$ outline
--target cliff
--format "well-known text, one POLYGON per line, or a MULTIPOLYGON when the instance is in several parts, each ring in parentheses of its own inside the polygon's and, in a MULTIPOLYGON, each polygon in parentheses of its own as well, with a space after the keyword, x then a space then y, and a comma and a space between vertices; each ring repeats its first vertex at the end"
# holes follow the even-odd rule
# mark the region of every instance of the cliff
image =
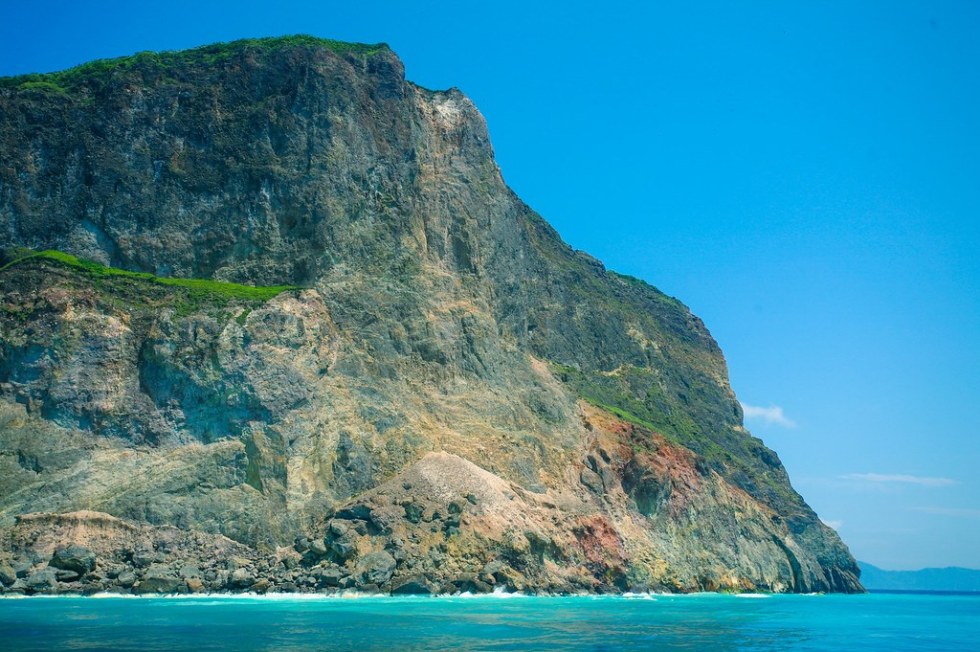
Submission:
MULTIPOLYGON (((569 247, 502 182, 482 115, 460 91, 429 91, 406 81, 402 64, 388 47, 289 36, 94 62, 60 73, 0 79, 0 247, 7 249, 0 278, 0 538, 20 589, 51 560, 51 550, 33 544, 58 514, 88 510, 144 531, 171 527, 187 536, 226 537, 242 548, 239 567, 274 589, 305 590, 329 587, 436 590, 505 588, 558 591, 745 589, 783 591, 860 591, 858 567, 844 545, 793 490, 778 457, 744 429, 721 351, 704 326, 682 303, 569 247)), ((150 565, 131 548, 95 545, 87 538, 88 550, 99 550, 93 571, 40 590, 91 590, 118 585, 99 568, 131 568, 138 590, 150 565)), ((147 537, 147 553, 176 578, 189 548, 147 537)), ((214 570, 204 589, 245 589, 214 570)))

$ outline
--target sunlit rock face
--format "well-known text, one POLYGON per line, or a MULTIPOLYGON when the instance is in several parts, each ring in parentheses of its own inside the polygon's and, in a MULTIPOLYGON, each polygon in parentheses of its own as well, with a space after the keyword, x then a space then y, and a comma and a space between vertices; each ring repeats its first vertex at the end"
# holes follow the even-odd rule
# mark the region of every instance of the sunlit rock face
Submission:
POLYGON ((0 80, 0 242, 10 263, 0 274, 0 525, 8 530, 0 561, 25 576, 1 583, 5 591, 118 590, 335 590, 345 588, 401 592, 698 590, 859 591, 858 568, 846 548, 792 489, 778 456, 745 431, 721 352, 701 321, 680 302, 571 248, 503 183, 481 114, 459 90, 430 91, 405 80, 402 63, 387 49, 290 36, 96 63, 61 73, 0 80), (52 530, 96 555, 94 571, 45 570, 55 554, 52 530), (21 248, 67 252, 27 258, 21 248))

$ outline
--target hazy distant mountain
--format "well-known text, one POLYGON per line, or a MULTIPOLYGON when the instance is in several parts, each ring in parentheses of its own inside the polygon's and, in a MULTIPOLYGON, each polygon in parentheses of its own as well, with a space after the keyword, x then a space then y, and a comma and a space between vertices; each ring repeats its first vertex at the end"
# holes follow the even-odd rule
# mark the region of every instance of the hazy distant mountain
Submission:
POLYGON ((913 590, 936 591, 980 591, 980 570, 957 567, 931 568, 914 571, 894 571, 884 570, 866 562, 858 561, 861 571, 861 581, 868 590, 913 590))

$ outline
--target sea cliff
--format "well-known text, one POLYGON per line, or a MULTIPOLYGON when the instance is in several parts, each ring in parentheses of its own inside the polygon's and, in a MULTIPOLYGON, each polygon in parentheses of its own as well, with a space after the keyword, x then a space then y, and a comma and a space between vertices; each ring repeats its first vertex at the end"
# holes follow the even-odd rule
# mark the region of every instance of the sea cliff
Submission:
POLYGON ((94 62, 64 72, 0 79, 0 378, 0 584, 6 592, 334 591, 436 592, 510 590, 546 592, 661 590, 861 591, 858 568, 846 547, 793 490, 777 455, 745 430, 721 351, 703 323, 681 302, 566 245, 502 180, 482 115, 460 90, 429 91, 406 80, 402 63, 388 47, 288 36, 94 62))

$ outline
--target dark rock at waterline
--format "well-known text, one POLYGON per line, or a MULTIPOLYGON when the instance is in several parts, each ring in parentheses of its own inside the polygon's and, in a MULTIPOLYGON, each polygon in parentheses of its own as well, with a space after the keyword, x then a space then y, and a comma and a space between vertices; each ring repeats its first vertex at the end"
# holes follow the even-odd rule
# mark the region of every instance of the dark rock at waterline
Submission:
POLYGON ((356 572, 359 584, 362 588, 367 585, 373 585, 380 586, 386 584, 392 576, 396 567, 397 563, 391 554, 385 551, 378 551, 366 555, 358 561, 356 572))
POLYGON ((232 572, 228 582, 229 588, 244 589, 254 584, 256 580, 254 572, 246 568, 238 568, 232 572))
POLYGON ((160 564, 152 564, 145 572, 134 591, 141 594, 167 594, 177 592, 183 583, 181 579, 174 574, 173 569, 166 565, 160 564))
POLYGON ((493 590, 493 586, 488 583, 481 580, 474 574, 470 574, 459 577, 452 582, 458 591, 464 593, 489 593, 493 590))
POLYGON ((137 578, 135 572, 131 570, 125 570, 118 575, 115 579, 117 585, 124 588, 129 588, 133 586, 137 578))
POLYGON ((267 578, 261 578, 249 587, 250 591, 255 593, 262 594, 267 593, 272 587, 272 582, 267 578))
POLYGON ((176 592, 181 585, 181 580, 171 577, 152 577, 141 580, 133 589, 135 593, 142 594, 171 594, 176 592))
POLYGON ((415 576, 394 584, 391 590, 392 595, 426 595, 435 592, 435 587, 422 576, 415 576))
POLYGON ((57 575, 57 571, 53 569, 43 569, 30 574, 26 579, 24 585, 27 590, 31 592, 38 593, 50 592, 56 589, 58 585, 57 575))
POLYGON ((344 575, 340 568, 324 568, 319 571, 318 576, 320 585, 324 587, 338 587, 342 578, 344 575))

